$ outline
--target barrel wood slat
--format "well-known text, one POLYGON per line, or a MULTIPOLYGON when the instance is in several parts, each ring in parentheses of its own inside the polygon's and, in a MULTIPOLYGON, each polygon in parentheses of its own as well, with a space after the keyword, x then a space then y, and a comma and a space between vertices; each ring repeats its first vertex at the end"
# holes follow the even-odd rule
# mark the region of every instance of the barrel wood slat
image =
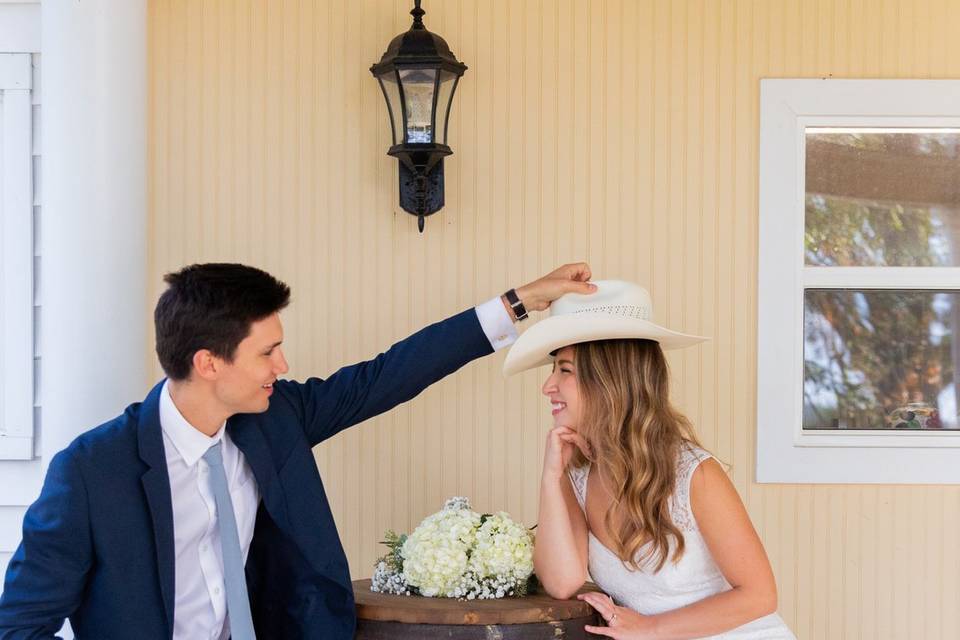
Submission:
MULTIPOLYGON (((584 626, 601 624, 595 611, 586 603, 578 600, 556 600, 545 594, 535 594, 521 598, 463 601, 446 598, 431 598, 398 596, 370 592, 370 580, 358 580, 353 583, 358 617, 356 640, 401 640, 405 639, 430 640, 471 640, 475 639, 520 640, 583 640, 600 637, 585 632, 584 626)), ((597 591, 596 587, 588 584, 580 592, 597 591)))

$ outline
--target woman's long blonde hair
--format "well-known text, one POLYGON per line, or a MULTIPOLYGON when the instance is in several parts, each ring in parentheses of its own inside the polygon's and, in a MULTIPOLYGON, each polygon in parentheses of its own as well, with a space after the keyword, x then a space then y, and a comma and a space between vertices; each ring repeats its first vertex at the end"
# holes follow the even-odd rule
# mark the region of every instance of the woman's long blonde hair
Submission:
MULTIPOLYGON (((575 345, 575 365, 582 410, 578 431, 590 446, 592 461, 601 461, 605 479, 612 482, 613 503, 604 518, 604 524, 614 543, 613 550, 628 568, 636 570, 651 560, 659 571, 668 560, 671 538, 675 543, 672 561, 678 563, 685 550, 684 536, 670 516, 669 500, 675 489, 677 460, 682 446, 699 443, 687 418, 672 406, 669 399, 668 368, 660 345, 654 341, 637 339, 597 341, 575 345), (641 554, 641 548, 649 542, 651 546, 641 554), (615 522, 614 513, 620 514, 620 522, 615 522)), ((582 466, 587 460, 579 450, 570 463, 575 466, 582 466)))

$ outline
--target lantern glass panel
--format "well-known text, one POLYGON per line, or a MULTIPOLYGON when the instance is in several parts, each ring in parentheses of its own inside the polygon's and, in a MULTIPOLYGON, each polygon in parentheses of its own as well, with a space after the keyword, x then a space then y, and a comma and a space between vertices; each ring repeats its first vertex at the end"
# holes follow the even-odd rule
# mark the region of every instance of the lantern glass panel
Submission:
POLYGON ((392 144, 396 145, 403 136, 403 116, 398 79, 395 71, 391 70, 377 77, 379 82, 387 103, 391 124, 392 144))
POLYGON ((405 69, 398 72, 402 84, 406 110, 406 143, 430 143, 434 141, 433 112, 437 69, 405 69))
POLYGON ((445 70, 441 70, 437 104, 436 127, 437 132, 436 141, 443 144, 447 144, 447 126, 454 93, 458 77, 455 73, 445 70))

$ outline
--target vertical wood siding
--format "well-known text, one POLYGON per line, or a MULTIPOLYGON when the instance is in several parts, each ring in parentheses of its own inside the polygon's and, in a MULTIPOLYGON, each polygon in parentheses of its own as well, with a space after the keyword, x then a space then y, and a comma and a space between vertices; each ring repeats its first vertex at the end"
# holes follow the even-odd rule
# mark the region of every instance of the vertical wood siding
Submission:
MULTIPOLYGON (((960 636, 960 487, 816 486, 757 485, 753 482, 755 446, 758 88, 762 77, 950 78, 960 76, 960 4, 951 0, 491 0, 426 0, 426 22, 469 67, 458 89, 449 130, 454 155, 446 161, 446 207, 417 234, 416 220, 396 207, 396 161, 384 155, 390 143, 384 100, 368 70, 394 35, 408 28, 410 2, 390 1, 151 0, 149 19, 150 147, 150 294, 155 300, 163 273, 194 261, 237 260, 267 268, 293 286, 294 302, 284 317, 291 376, 325 375, 346 363, 369 357, 418 328, 572 260, 588 259, 598 277, 635 279, 652 289, 657 320, 683 331, 714 337, 705 346, 670 355, 676 400, 694 420, 706 445, 725 461, 765 543, 779 581, 781 613, 801 638, 955 638, 960 636)), ((409 530, 450 495, 468 495, 479 509, 504 509, 532 525, 536 517, 538 472, 549 415, 539 391, 544 371, 502 379, 502 353, 473 364, 408 404, 318 446, 316 455, 355 576, 369 576, 385 529, 409 530)))

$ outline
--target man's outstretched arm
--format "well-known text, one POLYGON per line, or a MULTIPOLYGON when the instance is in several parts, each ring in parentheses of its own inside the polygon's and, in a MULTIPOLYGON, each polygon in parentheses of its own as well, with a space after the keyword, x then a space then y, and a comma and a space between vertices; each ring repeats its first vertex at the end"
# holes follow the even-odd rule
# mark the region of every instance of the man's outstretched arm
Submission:
MULTIPOLYGON (((277 385, 282 394, 296 394, 294 401, 301 405, 309 443, 314 445, 344 429, 388 410, 414 397, 427 387, 471 361, 512 343, 517 334, 512 329, 513 311, 508 300, 501 296, 502 310, 501 317, 506 319, 505 325, 511 328, 511 335, 501 331, 491 307, 496 308, 496 299, 477 308, 470 309, 422 329, 371 360, 342 368, 325 380, 313 378, 300 385, 277 385)), ((576 263, 563 266, 515 290, 527 311, 546 310, 552 301, 566 293, 592 293, 596 288, 588 282, 591 273, 587 263, 576 263)))

